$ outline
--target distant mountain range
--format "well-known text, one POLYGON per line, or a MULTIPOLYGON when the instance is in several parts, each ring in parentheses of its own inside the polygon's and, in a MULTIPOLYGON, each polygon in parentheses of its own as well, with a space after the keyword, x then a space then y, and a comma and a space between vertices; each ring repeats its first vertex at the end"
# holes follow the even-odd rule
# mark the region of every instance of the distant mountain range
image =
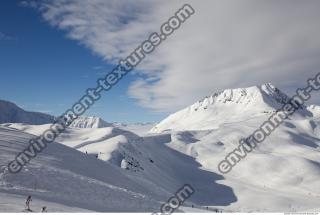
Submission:
POLYGON ((11 102, 2 100, 0 100, 0 123, 24 123, 34 125, 53 123, 55 117, 47 114, 36 112, 32 112, 26 111, 19 107, 15 104, 11 102))
MULTIPOLYGON (((15 104, 8 101, 0 100, 0 124, 7 123, 23 123, 31 125, 36 125, 49 124, 54 123, 55 117, 51 115, 38 112, 34 112, 26 111, 19 107, 15 104)), ((93 116, 80 116, 72 122, 72 124, 68 127, 75 128, 94 128, 115 127, 132 131, 139 134, 145 134, 147 130, 149 130, 155 125, 152 123, 133 123, 127 124, 115 122, 110 123, 106 121, 99 117, 93 116)))

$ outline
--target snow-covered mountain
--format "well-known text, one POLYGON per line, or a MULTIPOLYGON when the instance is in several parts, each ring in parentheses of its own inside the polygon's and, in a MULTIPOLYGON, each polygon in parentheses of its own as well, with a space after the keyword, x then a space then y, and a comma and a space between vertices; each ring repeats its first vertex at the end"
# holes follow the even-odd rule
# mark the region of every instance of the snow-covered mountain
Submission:
POLYGON ((69 127, 78 128, 99 128, 108 127, 112 126, 112 124, 105 121, 99 117, 91 116, 80 116, 76 119, 75 119, 69 127))
MULTIPOLYGON (((231 89, 227 89, 209 96, 207 96, 203 99, 169 116, 151 129, 151 132, 155 133, 167 130, 200 130, 215 129, 225 123, 230 123, 237 122, 264 115, 269 114, 280 108, 289 101, 290 98, 284 93, 270 83, 259 86, 255 86, 246 88, 231 89)), ((299 111, 306 114, 307 114, 307 110, 299 111)))
POLYGON ((43 124, 51 123, 54 121, 54 117, 50 115, 42 113, 36 112, 32 112, 26 111, 19 107, 15 104, 11 102, 0 100, 0 124, 3 123, 23 123, 36 125, 43 124))

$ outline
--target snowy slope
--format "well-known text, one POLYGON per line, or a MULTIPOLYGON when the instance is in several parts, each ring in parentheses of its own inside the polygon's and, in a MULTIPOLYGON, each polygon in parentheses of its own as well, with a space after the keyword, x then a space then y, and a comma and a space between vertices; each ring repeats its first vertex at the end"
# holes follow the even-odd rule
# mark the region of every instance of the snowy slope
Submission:
MULTIPOLYGON (((34 160, 21 172, 17 174, 11 174, 7 172, 1 176, 1 181, 0 192, 25 196, 31 195, 35 198, 55 203, 62 204, 69 207, 83 208, 95 211, 148 211, 158 207, 158 203, 146 195, 148 188, 144 188, 126 176, 121 169, 75 150, 57 143, 51 143, 45 151, 34 160)), ((27 146, 28 140, 32 137, 28 134, 6 128, 0 128, 0 163, 5 164, 10 160, 22 149, 27 146)))
MULTIPOLYGON (((26 212, 24 207, 26 199, 26 195, 12 194, 7 193, 3 192, 0 192, 0 199, 1 203, 0 209, 1 213, 23 212, 26 212)), ((46 206, 47 208, 47 212, 84 212, 93 212, 91 211, 75 207, 68 206, 61 204, 48 201, 45 200, 37 197, 33 197, 33 200, 31 204, 31 209, 35 212, 41 212, 42 207, 46 206)))
MULTIPOLYGON (((1 180, 0 193, 9 193, 24 196, 30 194, 43 201, 61 204, 67 207, 73 207, 96 211, 104 211, 108 212, 117 211, 125 212, 144 211, 152 212, 160 210, 160 205, 168 199, 182 186, 187 183, 200 190, 184 204, 184 210, 188 210, 192 204, 203 210, 204 205, 226 206, 237 200, 230 187, 214 182, 224 178, 217 174, 199 169, 198 163, 192 158, 176 151, 165 144, 171 140, 170 135, 159 135, 142 138, 131 133, 114 128, 86 129, 77 129, 71 128, 63 135, 59 141, 64 141, 66 145, 73 146, 79 150, 86 149, 88 154, 82 153, 74 149, 54 143, 43 153, 38 157, 22 172, 16 175, 6 175, 1 180), (220 199, 210 198, 214 195, 219 195, 220 199), (107 154, 111 155, 110 160, 103 156, 107 154), (94 156, 97 152, 99 160, 94 156)), ((22 124, 17 124, 10 128, 8 124, 0 129, 0 163, 6 163, 26 145, 31 136, 12 127, 19 127, 25 131, 40 133, 46 126, 29 126, 22 124)))
POLYGON ((47 114, 40 113, 36 112, 29 112, 24 110, 13 103, 11 102, 0 100, 0 124, 3 123, 9 123, 7 122, 14 123, 21 123, 34 124, 34 125, 51 123, 54 121, 54 117, 47 114))
MULTIPOLYGON (((305 211, 316 211, 320 197, 320 183, 318 179, 320 175, 320 148, 319 132, 320 122, 295 116, 287 121, 261 145, 228 174, 223 176, 218 173, 217 166, 222 159, 238 145, 238 140, 254 131, 259 124, 265 120, 265 115, 246 121, 234 123, 227 123, 214 130, 192 131, 178 131, 162 134, 157 134, 141 137, 130 132, 111 127, 96 129, 68 129, 57 141, 86 153, 88 157, 93 158, 97 155, 100 160, 105 161, 116 168, 124 171, 125 176, 129 177, 141 186, 148 190, 149 198, 162 199, 167 199, 161 196, 165 193, 172 192, 184 183, 191 183, 198 192, 190 199, 197 209, 203 210, 205 206, 220 208, 226 211, 254 212, 305 211)), ((20 124, 11 124, 10 127, 14 127, 27 132, 45 129, 45 125, 37 126, 31 126, 20 124)))
MULTIPOLYGON (((113 127, 104 127, 102 128, 67 128, 66 131, 59 135, 56 141, 63 144, 67 146, 78 150, 84 153, 91 154, 96 156, 100 159, 106 161, 119 160, 118 165, 119 167, 122 159, 118 158, 119 154, 115 151, 119 151, 123 144, 130 144, 129 141, 135 140, 141 138, 133 133, 113 127)), ((35 135, 41 135, 43 131, 44 131, 50 128, 50 124, 40 125, 37 126, 24 124, 3 124, 4 127, 12 128, 29 133, 35 135)))
POLYGON ((151 132, 155 133, 167 130, 201 130, 214 129, 218 128, 221 124, 237 122, 264 115, 269 114, 282 107, 282 105, 289 101, 289 97, 271 84, 266 84, 259 86, 255 86, 247 88, 232 89, 228 89, 218 93, 208 96, 192 105, 173 114, 172 114, 151 129, 151 132))
MULTIPOLYGON (((224 175, 225 179, 220 181, 223 184, 230 186, 237 197, 237 202, 225 208, 227 210, 247 212, 261 212, 300 211, 312 210, 316 211, 320 200, 320 184, 319 180, 320 176, 320 141, 319 136, 320 132, 320 123, 312 120, 304 119, 292 119, 287 121, 281 126, 269 137, 235 167, 228 174, 224 175)), ((218 173, 217 165, 220 161, 224 160, 225 156, 236 148, 240 139, 245 137, 253 132, 265 119, 264 117, 259 117, 253 120, 233 123, 227 123, 214 130, 200 131, 180 131, 172 132, 172 141, 167 145, 180 152, 195 158, 201 165, 203 169, 218 173)))

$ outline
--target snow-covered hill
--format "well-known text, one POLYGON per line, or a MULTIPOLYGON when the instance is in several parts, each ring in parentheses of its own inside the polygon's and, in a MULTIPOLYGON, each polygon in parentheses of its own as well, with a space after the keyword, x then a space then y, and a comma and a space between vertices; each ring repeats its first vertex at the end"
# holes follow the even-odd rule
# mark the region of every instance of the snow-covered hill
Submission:
MULTIPOLYGON (((232 89, 228 89, 212 95, 208 96, 192 105, 172 114, 151 129, 151 132, 155 133, 170 130, 198 130, 217 129, 221 125, 225 123, 232 123, 242 121, 269 114, 280 108, 289 101, 290 98, 273 85, 269 83, 259 86, 255 86, 247 88, 232 89)), ((304 109, 304 113, 308 112, 304 109)))
POLYGON ((54 117, 50 115, 37 112, 32 112, 26 111, 14 104, 14 103, 2 100, 0 100, 0 124, 3 123, 24 123, 36 125, 43 124, 51 123, 54 121, 54 117))
POLYGON ((69 127, 78 128, 98 128, 109 127, 113 125, 110 123, 108 123, 99 117, 89 116, 80 116, 76 119, 75 119, 69 127))

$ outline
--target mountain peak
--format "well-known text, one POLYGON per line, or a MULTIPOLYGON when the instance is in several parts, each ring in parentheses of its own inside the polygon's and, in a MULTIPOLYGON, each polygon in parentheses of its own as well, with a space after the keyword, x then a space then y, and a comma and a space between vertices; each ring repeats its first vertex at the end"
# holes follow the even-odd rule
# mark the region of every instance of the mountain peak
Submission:
POLYGON ((92 116, 79 116, 78 118, 73 121, 69 127, 78 128, 99 128, 106 127, 110 127, 113 125, 110 123, 108 123, 101 118, 100 117, 92 116))
POLYGON ((244 106, 247 106, 251 104, 262 106, 260 105, 266 106, 266 105, 272 108, 280 108, 284 104, 288 103, 290 99, 287 95, 270 83, 266 83, 259 86, 253 86, 246 88, 226 89, 222 91, 215 93, 210 96, 207 96, 201 100, 191 106, 195 109, 201 108, 207 109, 209 106, 217 104, 236 104, 244 106))
POLYGON ((266 83, 259 86, 253 86, 245 88, 227 89, 221 91, 205 97, 201 100, 171 115, 161 122, 150 131, 153 132, 157 132, 169 129, 184 130, 202 130, 215 128, 221 124, 244 120, 274 112, 276 110, 281 108, 285 104, 289 102, 290 98, 284 93, 272 84, 270 83, 266 83))

